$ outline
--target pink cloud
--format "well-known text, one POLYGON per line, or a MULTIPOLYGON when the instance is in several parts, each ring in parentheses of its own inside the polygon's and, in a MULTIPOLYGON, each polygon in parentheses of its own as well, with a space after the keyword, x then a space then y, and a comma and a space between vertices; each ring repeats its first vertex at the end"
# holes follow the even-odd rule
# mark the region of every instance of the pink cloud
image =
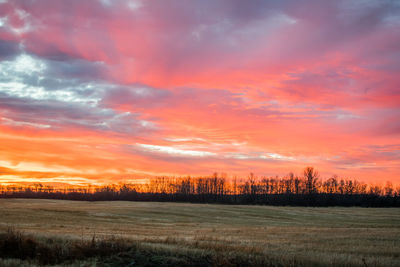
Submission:
POLYGON ((281 174, 312 164, 328 176, 334 173, 375 180, 385 177, 397 181, 400 162, 398 153, 400 98, 399 88, 400 6, 388 1, 372 1, 362 6, 356 1, 331 2, 309 1, 300 4, 295 1, 103 1, 10 1, 0 4, 0 62, 3 72, 0 78, 0 122, 3 132, 0 141, 4 146, 0 160, 7 162, 33 162, 53 170, 67 168, 95 179, 106 173, 112 180, 125 175, 164 174, 207 174, 214 171, 243 175, 251 171, 266 175, 281 174), (30 66, 36 71, 28 71, 23 66, 30 66), (47 141, 29 140, 29 136, 47 141))

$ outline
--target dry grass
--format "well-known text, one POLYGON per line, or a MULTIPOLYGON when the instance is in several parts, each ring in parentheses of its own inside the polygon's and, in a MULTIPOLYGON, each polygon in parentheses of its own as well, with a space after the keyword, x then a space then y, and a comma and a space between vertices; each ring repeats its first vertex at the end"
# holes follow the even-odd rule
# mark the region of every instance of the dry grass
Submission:
MULTIPOLYGON (((64 239, 91 240, 94 234, 99 238, 115 237, 131 240, 149 249, 165 251, 169 250, 178 255, 204 255, 208 253, 221 265, 229 265, 231 258, 253 256, 258 259, 252 264, 269 262, 276 265, 299 265, 396 266, 400 266, 400 208, 315 208, 291 207, 241 206, 144 202, 83 202, 52 200, 0 199, 0 231, 5 231, 10 225, 22 231, 46 238, 60 237, 64 239)), ((13 266, 12 259, 9 263, 0 262, 0 264, 13 266)))

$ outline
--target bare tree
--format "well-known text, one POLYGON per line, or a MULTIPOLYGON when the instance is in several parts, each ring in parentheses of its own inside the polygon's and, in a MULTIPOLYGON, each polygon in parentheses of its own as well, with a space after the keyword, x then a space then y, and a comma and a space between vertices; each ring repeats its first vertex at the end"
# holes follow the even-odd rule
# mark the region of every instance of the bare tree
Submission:
POLYGON ((316 193, 316 185, 319 178, 319 173, 312 167, 306 167, 304 170, 304 176, 306 184, 306 193, 309 194, 316 193))

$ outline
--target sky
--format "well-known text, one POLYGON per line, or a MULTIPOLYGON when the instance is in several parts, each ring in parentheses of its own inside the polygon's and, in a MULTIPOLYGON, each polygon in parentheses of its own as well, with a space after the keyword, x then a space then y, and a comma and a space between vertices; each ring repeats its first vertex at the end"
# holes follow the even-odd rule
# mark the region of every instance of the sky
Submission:
POLYGON ((299 175, 305 166, 314 166, 326 179, 333 175, 374 183, 390 181, 400 184, 400 1, 368 0, 323 1, 317 0, 298 1, 274 0, 269 1, 213 0, 97 0, 77 1, 42 0, 38 1, 0 0, 0 183, 27 182, 93 184, 139 181, 153 176, 209 175, 216 172, 245 177, 251 172, 259 176, 285 175, 292 171, 299 175))

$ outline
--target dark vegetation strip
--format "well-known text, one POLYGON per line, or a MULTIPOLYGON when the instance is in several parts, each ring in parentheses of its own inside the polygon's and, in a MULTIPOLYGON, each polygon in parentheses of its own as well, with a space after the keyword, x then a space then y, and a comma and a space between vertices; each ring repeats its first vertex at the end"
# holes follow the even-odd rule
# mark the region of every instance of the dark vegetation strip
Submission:
POLYGON ((134 201, 157 202, 176 202, 199 203, 242 205, 261 205, 284 206, 312 206, 317 207, 340 206, 349 207, 353 206, 366 207, 400 207, 400 196, 384 196, 368 194, 347 195, 333 194, 279 194, 257 195, 220 195, 208 194, 196 195, 186 194, 148 193, 109 191, 100 191, 91 193, 71 192, 67 193, 53 192, 35 192, 33 193, 17 192, 10 194, 1 194, 0 198, 17 198, 52 199, 86 201, 134 201))
POLYGON ((245 180, 227 179, 223 176, 201 177, 172 178, 162 177, 152 179, 146 184, 123 184, 98 187, 64 188, 55 188, 38 184, 27 186, 0 186, 0 198, 36 198, 74 200, 99 201, 119 200, 136 201, 179 202, 204 203, 239 204, 280 205, 303 206, 350 206, 373 207, 400 207, 400 187, 396 188, 389 182, 385 186, 369 185, 356 180, 340 179, 335 176, 325 180, 320 179, 318 172, 311 167, 307 167, 304 171, 302 178, 291 174, 285 177, 266 177, 258 178, 252 175, 245 180))

